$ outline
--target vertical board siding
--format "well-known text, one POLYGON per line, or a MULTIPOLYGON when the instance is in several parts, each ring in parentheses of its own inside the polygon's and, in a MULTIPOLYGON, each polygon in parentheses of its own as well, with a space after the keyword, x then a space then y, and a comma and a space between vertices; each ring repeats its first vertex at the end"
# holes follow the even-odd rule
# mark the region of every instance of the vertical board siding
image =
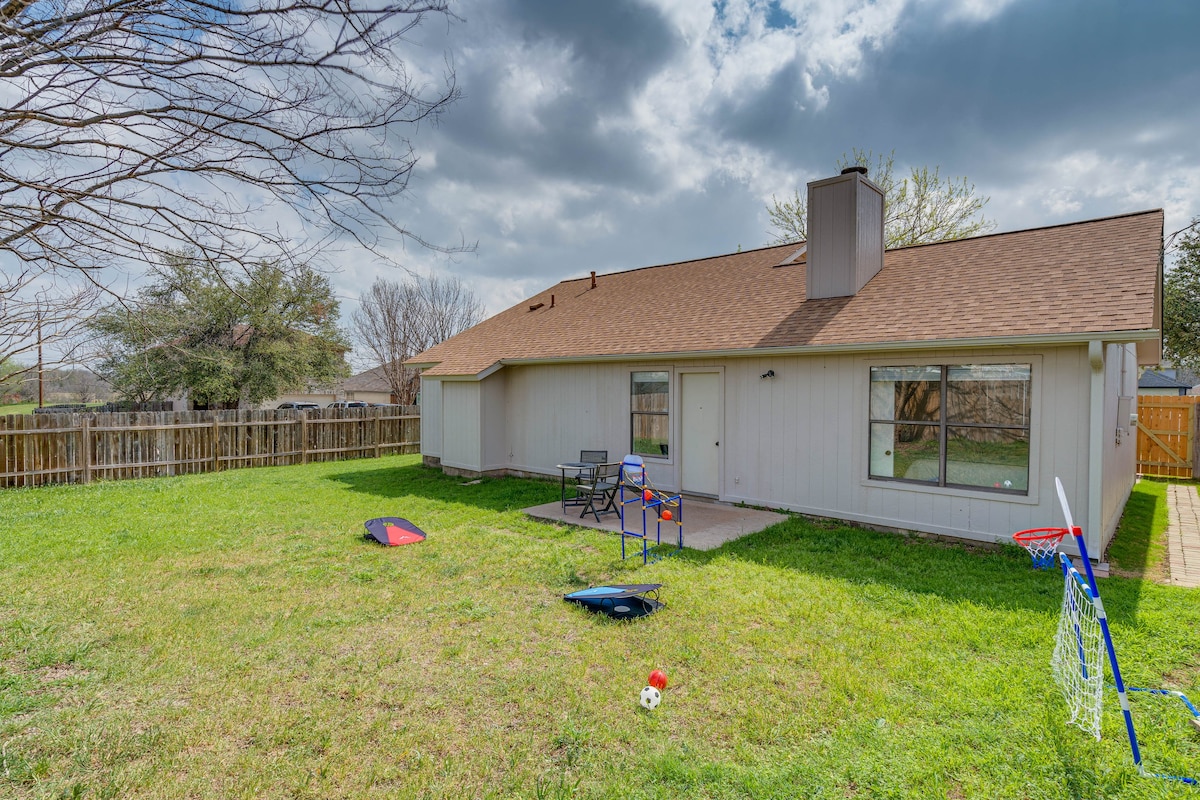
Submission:
POLYGON ((82 413, 0 416, 0 488, 192 474, 221 470, 418 452, 420 445, 420 417, 418 407, 262 411, 82 413))
POLYGON ((1099 528, 1099 540, 1096 544, 1097 552, 1103 552, 1118 526, 1123 509, 1135 482, 1137 467, 1137 438, 1134 434, 1137 425, 1131 425, 1128 415, 1120 419, 1120 397, 1135 398, 1138 368, 1135 345, 1110 344, 1106 347, 1105 368, 1103 461, 1102 468, 1101 518, 1099 528))
MULTIPOLYGON (((651 480, 666 490, 679 488, 679 370, 723 369, 723 384, 720 499, 899 528, 987 541, 1005 539, 1017 530, 1061 524, 1053 477, 1062 476, 1078 523, 1087 527, 1090 367, 1085 346, 1065 346, 1037 350, 993 349, 924 352, 883 357, 854 354, 578 364, 510 366, 505 368, 503 433, 506 437, 509 470, 558 476, 555 464, 577 459, 581 449, 604 449, 616 461, 630 449, 630 371, 663 370, 670 372, 672 451, 667 459, 646 459, 651 480), (873 364, 969 363, 974 360, 1031 363, 1034 371, 1029 495, 1017 497, 964 490, 938 489, 867 479, 869 365, 873 364), (774 378, 760 377, 772 369, 774 378)), ((445 454, 453 435, 471 439, 478 454, 482 432, 467 429, 494 415, 468 403, 466 418, 455 411, 449 382, 443 382, 445 454)), ((489 407, 497 395, 487 394, 489 407)), ((1120 489, 1118 475, 1110 483, 1120 489)))
POLYGON ((1197 449, 1196 445, 1200 417, 1196 407, 1200 396, 1157 396, 1139 395, 1137 399, 1137 471, 1144 475, 1192 480, 1196 474, 1197 449))
POLYGON ((442 442, 443 450, 442 461, 444 465, 462 469, 482 470, 480 387, 479 382, 455 381, 442 381, 442 442))

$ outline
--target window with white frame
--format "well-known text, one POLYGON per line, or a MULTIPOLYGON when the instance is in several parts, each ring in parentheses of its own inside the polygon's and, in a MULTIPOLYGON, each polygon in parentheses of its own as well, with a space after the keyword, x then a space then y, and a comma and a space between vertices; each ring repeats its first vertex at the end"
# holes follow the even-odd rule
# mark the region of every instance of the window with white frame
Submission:
POLYGON ((948 487, 956 487, 1028 494, 1030 449, 1031 369, 1030 364, 964 364, 958 365, 892 366, 870 367, 870 444, 869 477, 948 487))
POLYGON ((631 373, 631 452, 638 455, 663 458, 668 456, 669 438, 669 371, 644 371, 631 373))

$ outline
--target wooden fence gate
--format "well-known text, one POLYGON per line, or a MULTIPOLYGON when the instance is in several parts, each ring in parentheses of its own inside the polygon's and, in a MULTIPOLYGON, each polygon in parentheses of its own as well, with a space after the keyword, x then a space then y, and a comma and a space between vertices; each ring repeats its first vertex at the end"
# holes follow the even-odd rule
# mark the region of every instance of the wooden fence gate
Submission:
POLYGON ((1137 471, 1144 475, 1190 479, 1200 473, 1200 454, 1196 445, 1199 421, 1196 408, 1200 396, 1166 396, 1138 395, 1138 408, 1137 471))

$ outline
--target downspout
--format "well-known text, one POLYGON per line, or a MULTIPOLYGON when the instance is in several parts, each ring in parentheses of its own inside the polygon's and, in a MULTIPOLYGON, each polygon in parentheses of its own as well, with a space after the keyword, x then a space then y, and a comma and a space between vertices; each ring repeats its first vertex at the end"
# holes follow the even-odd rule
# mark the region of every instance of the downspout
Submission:
POLYGON ((1104 556, 1100 549, 1100 543, 1103 533, 1101 529, 1104 524, 1103 515, 1104 419, 1105 347, 1103 342, 1095 340, 1088 343, 1088 356, 1091 369, 1090 382, 1089 444, 1088 453, 1088 487, 1086 543, 1092 558, 1098 562, 1104 556))

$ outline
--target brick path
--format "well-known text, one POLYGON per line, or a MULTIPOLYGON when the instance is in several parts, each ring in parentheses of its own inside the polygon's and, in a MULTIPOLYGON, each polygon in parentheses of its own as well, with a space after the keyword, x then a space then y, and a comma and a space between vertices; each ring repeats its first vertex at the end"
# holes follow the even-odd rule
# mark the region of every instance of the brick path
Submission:
POLYGON ((1194 485, 1169 484, 1167 492, 1168 516, 1168 549, 1170 578, 1173 585, 1192 587, 1200 587, 1200 498, 1194 485))

